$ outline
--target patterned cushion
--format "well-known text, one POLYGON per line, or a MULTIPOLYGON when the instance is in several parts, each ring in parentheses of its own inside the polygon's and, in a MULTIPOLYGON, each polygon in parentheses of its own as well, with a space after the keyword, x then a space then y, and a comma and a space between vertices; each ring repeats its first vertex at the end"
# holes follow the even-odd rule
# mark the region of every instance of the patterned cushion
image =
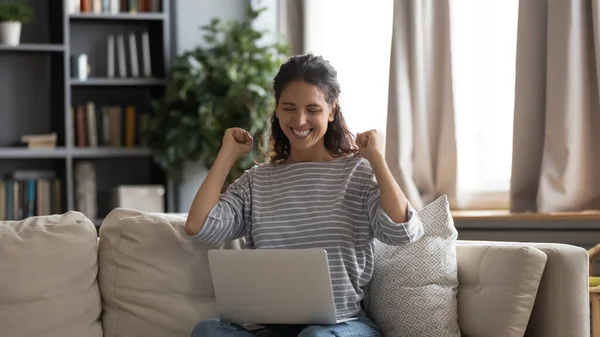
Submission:
POLYGON ((365 288, 366 293, 364 302, 367 313, 381 327, 383 337, 413 336, 426 337, 460 337, 457 313, 457 295, 458 287, 457 264, 455 245, 457 234, 450 212, 447 197, 443 195, 428 205, 418 214, 423 224, 425 232, 424 236, 414 243, 401 246, 388 246, 376 240, 374 274, 370 284, 365 288))

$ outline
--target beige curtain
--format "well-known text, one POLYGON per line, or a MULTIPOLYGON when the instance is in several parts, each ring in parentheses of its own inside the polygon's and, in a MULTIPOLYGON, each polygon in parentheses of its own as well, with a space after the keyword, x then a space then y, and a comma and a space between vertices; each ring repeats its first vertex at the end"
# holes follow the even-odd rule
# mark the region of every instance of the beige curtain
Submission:
POLYGON ((393 174, 411 203, 416 209, 420 209, 440 195, 447 193, 452 206, 455 206, 456 186, 457 152, 456 148, 450 52, 450 23, 449 0, 395 0, 394 5, 394 16, 389 90, 388 117, 386 136, 386 159, 393 174))
POLYGON ((544 0, 521 0, 519 10, 519 22, 517 52, 513 152, 511 191, 511 212, 539 212, 578 211, 600 208, 600 122, 599 77, 598 70, 600 63, 600 15, 597 1, 565 0, 556 1, 544 0))
POLYGON ((279 14, 278 23, 280 33, 286 38, 289 44, 291 55, 298 55, 306 53, 305 42, 305 36, 304 32, 305 22, 305 1, 301 0, 278 0, 278 10, 279 14))

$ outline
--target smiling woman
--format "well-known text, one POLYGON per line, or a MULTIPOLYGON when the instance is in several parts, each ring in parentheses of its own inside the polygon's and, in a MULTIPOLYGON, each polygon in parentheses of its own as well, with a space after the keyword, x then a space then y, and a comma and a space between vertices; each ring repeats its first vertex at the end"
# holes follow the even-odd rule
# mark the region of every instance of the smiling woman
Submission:
POLYGON ((276 112, 276 116, 283 132, 290 140, 294 147, 301 149, 305 149, 310 148, 320 141, 327 131, 327 123, 334 121, 334 113, 332 107, 327 102, 322 92, 315 86, 303 81, 296 81, 287 85, 286 89, 282 93, 276 112))
POLYGON ((271 118, 271 140, 274 152, 271 156, 270 161, 275 163, 279 162, 286 163, 304 161, 326 161, 343 155, 356 153, 357 149, 352 136, 346 125, 339 102, 340 86, 337 79, 337 72, 328 61, 319 56, 308 54, 307 58, 311 61, 305 63, 299 58, 293 58, 283 66, 274 80, 274 86, 276 109, 271 118), (296 149, 292 155, 292 148, 296 149))
MULTIPOLYGON (((336 316, 340 319, 354 318, 352 326, 345 323, 323 326, 304 321, 299 322, 303 331, 298 334, 279 330, 280 326, 267 323, 266 332, 274 336, 292 335, 306 337, 315 337, 325 334, 379 337, 379 328, 366 316, 361 307, 363 288, 370 280, 373 271, 375 238, 389 245, 410 244, 421 238, 424 232, 420 219, 393 178, 383 155, 383 137, 377 131, 371 130, 358 134, 356 142, 344 122, 339 102, 340 87, 335 69, 322 57, 308 53, 291 57, 280 69, 273 82, 276 107, 271 119, 271 155, 270 162, 260 164, 246 171, 221 194, 219 192, 226 175, 235 161, 249 151, 253 140, 248 132, 240 128, 229 128, 223 138, 222 149, 197 193, 186 220, 185 230, 187 234, 214 246, 243 238, 247 248, 262 249, 325 249, 331 270, 331 284, 334 294, 336 316)), ((227 335, 252 336, 241 326, 235 326, 220 320, 205 320, 198 323, 191 336, 214 337, 227 335)))

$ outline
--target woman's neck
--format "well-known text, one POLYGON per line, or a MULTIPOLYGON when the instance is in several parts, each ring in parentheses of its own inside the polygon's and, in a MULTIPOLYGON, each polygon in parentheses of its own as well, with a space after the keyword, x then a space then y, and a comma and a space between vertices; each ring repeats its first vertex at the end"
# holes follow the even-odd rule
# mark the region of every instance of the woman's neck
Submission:
POLYGON ((290 164, 302 162, 326 162, 335 159, 324 146, 317 149, 313 148, 304 149, 300 150, 296 149, 291 149, 290 154, 287 159, 283 160, 285 164, 290 164))

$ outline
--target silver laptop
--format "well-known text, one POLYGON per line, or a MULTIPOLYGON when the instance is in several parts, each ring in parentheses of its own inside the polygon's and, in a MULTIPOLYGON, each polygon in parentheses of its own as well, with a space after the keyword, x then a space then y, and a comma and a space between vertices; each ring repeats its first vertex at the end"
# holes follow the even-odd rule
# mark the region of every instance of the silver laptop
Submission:
POLYGON ((219 315, 221 319, 242 325, 251 324, 335 324, 346 320, 337 320, 326 251, 322 249, 251 249, 239 250, 219 249, 209 251, 208 255, 219 315))

